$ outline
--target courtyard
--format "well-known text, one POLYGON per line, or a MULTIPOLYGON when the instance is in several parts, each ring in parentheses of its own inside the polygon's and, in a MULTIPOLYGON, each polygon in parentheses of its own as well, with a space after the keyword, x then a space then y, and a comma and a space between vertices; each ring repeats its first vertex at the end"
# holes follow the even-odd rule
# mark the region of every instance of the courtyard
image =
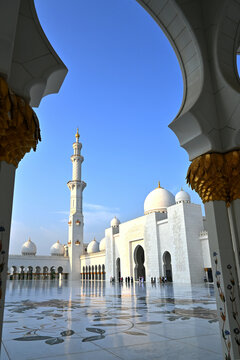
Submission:
POLYGON ((140 359, 193 360, 197 359, 218 360, 222 359, 222 352, 216 308, 213 285, 209 284, 195 286, 176 284, 127 284, 111 283, 100 281, 73 281, 57 280, 16 280, 8 281, 7 285, 2 342, 2 360, 64 359, 73 360, 77 359, 86 360, 140 359))

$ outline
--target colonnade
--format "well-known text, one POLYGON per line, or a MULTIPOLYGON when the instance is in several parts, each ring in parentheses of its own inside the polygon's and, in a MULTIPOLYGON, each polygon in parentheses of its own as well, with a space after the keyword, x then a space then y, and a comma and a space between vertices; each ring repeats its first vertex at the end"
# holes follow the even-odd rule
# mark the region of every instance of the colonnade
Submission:
POLYGON ((102 265, 95 265, 83 266, 81 274, 81 279, 84 280, 105 280, 106 278, 105 266, 104 264, 102 265))
POLYGON ((60 277, 66 279, 68 278, 68 273, 64 273, 63 271, 63 267, 58 265, 57 269, 55 266, 47 267, 49 266, 43 266, 42 269, 39 265, 35 267, 31 266, 26 267, 22 265, 23 266, 16 267, 18 266, 12 266, 10 270, 10 272, 8 272, 8 279, 11 280, 25 280, 23 279, 31 280, 36 279, 40 280, 60 278, 60 277))

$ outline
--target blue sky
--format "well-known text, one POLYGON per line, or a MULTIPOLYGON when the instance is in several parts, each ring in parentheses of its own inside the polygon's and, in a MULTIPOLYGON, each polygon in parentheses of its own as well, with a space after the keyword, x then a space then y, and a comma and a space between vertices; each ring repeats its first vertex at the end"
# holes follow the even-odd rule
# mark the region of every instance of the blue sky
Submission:
POLYGON ((20 164, 16 174, 10 253, 20 253, 22 243, 30 236, 37 246, 39 254, 48 254, 51 245, 59 239, 61 243, 67 243, 67 226, 69 206, 69 191, 66 184, 71 178, 71 163, 72 145, 77 126, 83 146, 82 153, 85 159, 82 169, 83 180, 88 184, 84 192, 85 241, 89 242, 95 235, 98 241, 104 236, 104 229, 108 227, 112 216, 117 215, 122 222, 143 215, 143 203, 147 194, 155 188, 159 179, 161 185, 175 194, 182 187, 190 192, 193 202, 200 203, 199 197, 189 189, 184 180, 189 164, 188 155, 179 145, 177 137, 167 126, 174 119, 181 105, 183 90, 181 71, 172 47, 160 28, 141 6, 134 0, 72 0, 68 3, 64 0, 35 0, 36 6, 41 24, 50 42, 69 70, 59 94, 45 97, 36 111, 41 125, 42 141, 38 146, 37 151, 27 154, 20 164))

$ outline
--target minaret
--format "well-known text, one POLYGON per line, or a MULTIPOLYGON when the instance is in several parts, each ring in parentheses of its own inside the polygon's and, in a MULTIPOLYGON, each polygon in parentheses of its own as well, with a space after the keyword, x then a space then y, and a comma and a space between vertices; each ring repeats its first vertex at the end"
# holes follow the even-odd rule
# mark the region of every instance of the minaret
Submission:
POLYGON ((71 193, 70 198, 70 212, 68 226, 69 224, 68 239, 68 252, 70 264, 70 275, 71 279, 80 279, 80 257, 83 253, 83 228, 82 199, 82 192, 86 186, 85 182, 81 181, 81 165, 84 160, 83 156, 81 156, 81 151, 82 145, 79 141, 80 136, 77 128, 76 140, 73 144, 74 153, 71 157, 72 164, 72 180, 67 183, 69 189, 71 193))

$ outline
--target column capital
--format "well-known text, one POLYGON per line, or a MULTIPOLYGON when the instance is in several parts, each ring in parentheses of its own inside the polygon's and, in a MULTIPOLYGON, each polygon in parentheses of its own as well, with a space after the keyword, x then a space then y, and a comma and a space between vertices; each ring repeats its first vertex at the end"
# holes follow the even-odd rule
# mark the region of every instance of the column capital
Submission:
POLYGON ((0 76, 0 161, 5 161, 9 164, 13 164, 17 168, 18 164, 27 152, 29 152, 31 149, 36 150, 37 143, 41 140, 39 122, 35 113, 26 101, 22 98, 14 93, 9 87, 5 79, 0 76))
POLYGON ((216 200, 222 200, 226 202, 227 206, 230 206, 230 204, 233 200, 240 199, 240 183, 239 179, 240 169, 240 150, 236 150, 222 154, 220 153, 210 153, 202 155, 194 159, 189 167, 186 179, 188 184, 198 193, 204 203, 216 200))

